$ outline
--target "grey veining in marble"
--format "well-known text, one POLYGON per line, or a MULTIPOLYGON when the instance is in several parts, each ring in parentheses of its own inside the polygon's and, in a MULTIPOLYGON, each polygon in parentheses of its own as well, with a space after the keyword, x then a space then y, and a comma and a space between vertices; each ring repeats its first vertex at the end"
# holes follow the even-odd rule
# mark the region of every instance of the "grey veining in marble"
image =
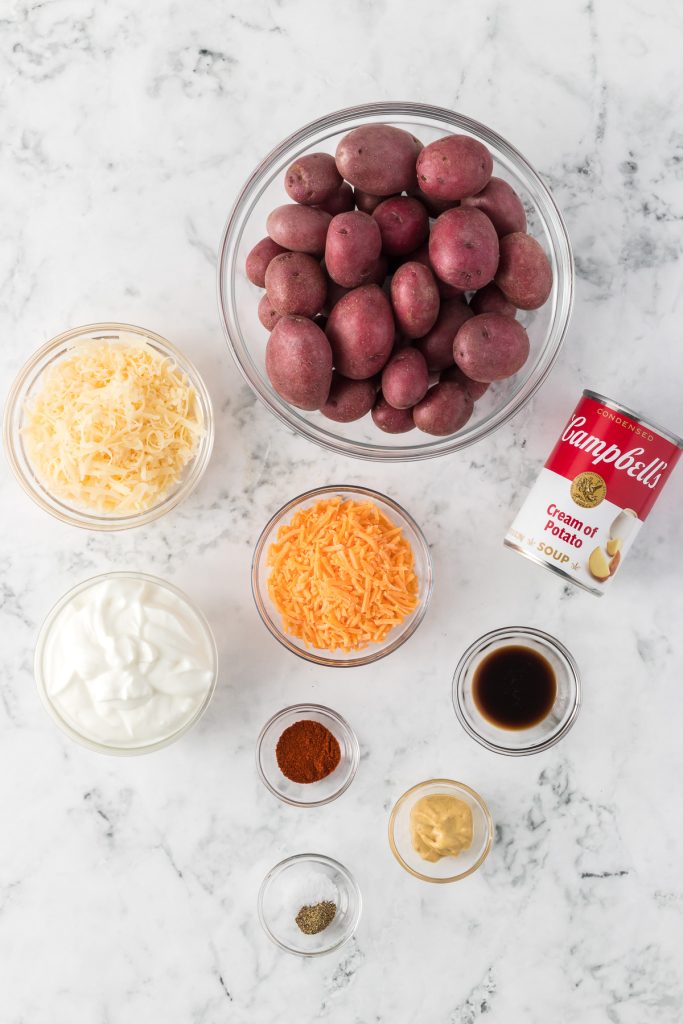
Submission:
POLYGON ((501 548, 504 530, 583 386, 612 395, 681 432, 683 196, 683 13, 665 0, 590 0, 585 4, 398 2, 288 0, 100 2, 93 0, 5 0, 0 6, 0 165, 3 203, 0 236, 0 368, 4 391, 30 351, 69 326, 114 318, 148 326, 188 350, 209 382, 217 413, 217 443, 211 466, 192 499, 157 524, 120 535, 89 535, 54 522, 23 496, 4 463, 0 472, 0 1019, 3 1024, 291 1024, 318 1021, 341 1024, 679 1024, 683 1002, 682 780, 681 514, 683 471, 674 476, 608 597, 596 602, 501 548), (215 304, 215 254, 227 211, 244 178, 267 150, 301 124, 335 108, 375 99, 423 99, 482 119, 515 144, 548 181, 565 215, 576 254, 578 288, 570 334, 554 371, 531 405, 489 440, 441 463, 382 467, 338 459, 291 435, 250 396, 227 355, 215 304), (218 636, 223 668, 215 698, 199 727, 169 749, 140 759, 108 759, 78 748, 56 730, 37 700, 31 666, 36 631, 49 608, 74 582, 110 568, 134 568, 168 576, 202 604, 218 636), (421 523, 433 549, 437 584, 428 618, 400 655, 343 676, 301 663, 266 635, 249 596, 250 553, 263 523, 285 498, 311 485, 343 480, 371 484, 399 499, 421 523), (450 677, 461 651, 480 633, 515 620, 554 632, 572 649, 584 673, 585 700, 577 725, 561 745, 535 758, 503 759, 476 746, 459 727, 450 705, 450 677), (481 873, 452 887, 419 884, 394 863, 385 837, 388 810, 405 787, 435 774, 460 778, 485 794, 496 822, 496 844, 481 873), (283 856, 310 849, 338 857, 355 873, 366 899, 358 936, 338 954, 314 962, 287 957, 268 942, 256 919, 255 896, 264 873, 283 856), (306 699, 331 704, 353 723, 363 748, 358 778, 338 803, 312 811, 284 807, 268 794, 254 771, 254 743, 262 723, 280 706, 306 699))

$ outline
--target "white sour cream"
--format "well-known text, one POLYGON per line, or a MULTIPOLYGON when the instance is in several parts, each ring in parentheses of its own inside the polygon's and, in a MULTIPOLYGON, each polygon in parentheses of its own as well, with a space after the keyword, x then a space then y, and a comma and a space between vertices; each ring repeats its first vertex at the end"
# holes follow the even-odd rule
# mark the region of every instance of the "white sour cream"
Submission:
POLYGON ((39 653, 38 679, 58 716, 80 735, 93 742, 117 748, 133 748, 155 743, 173 735, 195 716, 211 691, 215 673, 215 650, 208 626, 182 595, 161 582, 147 578, 115 574, 97 579, 73 595, 47 624, 39 653))

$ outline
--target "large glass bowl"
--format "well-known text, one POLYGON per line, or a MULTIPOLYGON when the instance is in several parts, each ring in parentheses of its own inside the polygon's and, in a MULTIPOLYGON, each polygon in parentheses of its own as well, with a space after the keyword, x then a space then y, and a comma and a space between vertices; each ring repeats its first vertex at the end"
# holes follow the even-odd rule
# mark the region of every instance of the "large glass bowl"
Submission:
POLYGON ((62 522, 85 529, 99 531, 116 531, 147 524, 157 519, 178 505, 194 490, 205 471, 211 455, 214 436, 214 419, 210 397, 202 379, 191 361, 177 348, 155 332, 122 323, 101 323, 76 328, 62 333, 38 349, 21 369, 14 382, 6 403, 3 424, 3 441, 10 465, 21 486, 40 507, 62 522), (77 347, 100 341, 134 343, 144 343, 175 365, 193 388, 197 412, 203 424, 204 429, 192 459, 186 467, 177 483, 152 506, 139 512, 122 514, 96 512, 68 503, 52 493, 34 470, 22 440, 25 403, 30 401, 41 388, 44 373, 77 347))
POLYGON ((488 127, 447 109, 411 102, 382 102, 344 109, 313 122, 287 138, 263 159, 244 185, 229 216, 221 243, 218 272, 219 305, 228 345, 242 375, 261 400, 287 427, 330 450, 364 459, 386 461, 420 460, 459 450, 490 434, 517 413, 543 383, 557 356, 568 325, 573 300, 573 263, 571 247, 564 221, 547 186, 519 152, 488 127), (262 292, 248 281, 244 270, 246 254, 265 234, 266 217, 273 208, 289 201, 282 184, 285 171, 291 162, 307 152, 320 151, 334 153, 339 139, 353 128, 370 123, 386 123, 409 130, 425 144, 453 132, 471 135, 486 144, 493 156, 494 174, 507 180, 519 194, 527 211, 529 232, 540 241, 550 260, 553 272, 553 288, 547 303, 538 310, 518 314, 529 335, 532 350, 524 368, 511 379, 494 384, 477 404, 470 422, 450 437, 433 437, 416 430, 398 436, 381 433, 369 416, 348 424, 333 423, 317 412, 305 412, 288 405, 274 391, 265 373, 265 351, 268 334, 257 318, 257 305, 262 292))

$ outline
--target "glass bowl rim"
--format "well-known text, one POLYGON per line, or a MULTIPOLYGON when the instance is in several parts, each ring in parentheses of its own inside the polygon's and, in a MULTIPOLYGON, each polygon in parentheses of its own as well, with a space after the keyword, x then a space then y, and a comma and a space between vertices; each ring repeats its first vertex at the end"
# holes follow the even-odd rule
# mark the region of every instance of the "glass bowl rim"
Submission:
POLYGON ((268 790, 281 801, 291 806, 308 808, 323 806, 330 803, 347 791, 356 776, 360 761, 360 746, 356 733, 343 716, 327 706, 313 703, 300 703, 283 708, 271 716, 261 730, 256 743, 256 766, 259 777, 268 790), (325 798, 314 801, 301 801, 287 796, 278 791, 266 776, 261 763, 261 751, 266 734, 270 728, 286 715, 294 712, 304 714, 311 712, 332 719, 345 735, 352 751, 348 775, 342 786, 325 798))
POLYGON ((303 660, 321 666, 337 668, 352 668, 371 664, 394 652, 414 634, 425 617, 432 593, 434 572, 431 551, 421 528, 409 513, 396 501, 383 493, 360 485, 343 484, 339 485, 325 485, 305 491, 289 500, 272 515, 259 535, 253 552, 251 566, 251 582, 252 594, 261 620, 271 634, 280 644, 303 660), (280 519, 306 500, 330 492, 337 494, 359 495, 372 499, 378 499, 388 505, 396 515, 410 526, 417 538, 426 566, 426 592, 420 599, 420 605, 413 620, 407 628, 389 644, 378 651, 352 658, 336 660, 314 652, 314 649, 301 649, 272 621, 265 608, 258 581, 258 570, 261 564, 268 534, 280 519))
POLYGON ((457 718, 467 733, 482 746, 493 752, 508 756, 527 756, 547 750, 561 740, 571 728, 576 720, 582 703, 582 689, 580 671, 573 655, 557 638, 546 632, 533 627, 515 626, 496 628, 484 634, 470 644, 459 660, 454 672, 452 683, 452 701, 457 718), (536 639, 542 641, 561 655, 567 664, 573 697, 572 707, 568 717, 559 729, 540 742, 516 749, 512 749, 488 740, 475 730, 466 718, 462 704, 462 690, 465 672, 473 658, 482 650, 496 640, 508 638, 512 644, 515 637, 536 639))
POLYGON ((416 783, 398 797, 393 806, 389 817, 388 830, 389 844, 394 857, 407 872, 420 880, 438 884, 452 883, 464 879, 478 870, 486 859, 493 845, 494 831, 493 819, 487 804, 481 795, 471 787, 457 780, 446 778, 433 778, 416 783), (421 873, 410 866, 401 855, 395 840, 395 823, 400 809, 415 792, 431 786, 450 787, 469 795, 482 811, 486 824, 486 841, 476 862, 468 869, 455 875, 446 877, 435 877, 421 873))
POLYGON ((333 953, 347 943, 356 932, 362 912, 362 895, 356 879, 347 867, 335 859, 323 854, 307 852, 287 857, 276 864, 268 871, 260 886, 257 901, 258 918, 264 931, 274 944, 284 951, 306 958, 315 958, 333 953), (328 948, 318 950, 306 951, 295 949, 278 939, 267 924, 263 906, 265 895, 271 882, 292 864, 301 862, 312 862, 325 864, 343 876, 356 897, 357 905, 352 926, 340 940, 328 948))
POLYGON ((160 518, 184 501, 196 487, 205 473, 211 457, 215 432, 215 420, 212 402, 203 379, 193 362, 183 351, 158 333, 136 325, 118 322, 98 322, 71 328, 50 339, 33 352, 17 372, 6 398, 3 419, 3 444, 6 456, 16 480, 27 495, 42 509, 59 521, 78 528, 101 532, 116 532, 144 525, 160 518), (20 414, 25 388, 28 382, 35 383, 46 370, 40 365, 50 353, 67 344, 80 338, 87 343, 88 337, 100 333, 128 333, 150 341, 172 359, 194 388, 204 419, 204 431, 193 459, 183 471, 184 477, 176 490, 168 494, 149 509, 120 516, 107 515, 73 509, 52 496, 46 487, 39 488, 26 474, 18 454, 19 439, 17 435, 15 417, 20 414), (54 508, 50 501, 54 502, 59 506, 54 508))
MULTIPOLYGON (((339 109, 312 121, 292 133, 270 150, 251 173, 240 190, 229 213, 221 236, 217 266, 217 296, 220 318, 227 346, 240 374, 262 404, 289 429, 327 450, 368 461, 385 462, 408 462, 437 457, 461 450, 485 438, 509 421, 530 401, 545 381, 557 359, 569 326, 574 300, 575 276, 572 246, 564 219, 548 186, 519 150, 496 132, 481 122, 444 107, 412 101, 378 101, 339 109), (240 320, 232 310, 235 257, 228 258, 230 245, 238 228, 240 239, 244 227, 240 220, 254 188, 273 163, 285 155, 288 150, 321 131, 330 130, 353 118, 384 117, 388 119, 394 116, 432 118, 453 129, 463 130, 495 146, 512 164, 534 194, 534 207, 539 209, 536 194, 541 194, 544 205, 542 216, 547 231, 550 224, 551 247, 562 279, 561 308, 548 328, 543 346, 538 355, 534 371, 506 404, 482 420, 483 427, 463 437, 459 432, 448 437, 422 441, 419 445, 390 447, 341 437, 300 417, 295 410, 274 401, 261 384, 259 375, 248 367, 238 350, 246 347, 233 342, 231 331, 240 320)), ((558 289, 558 282, 554 280, 553 289, 558 289)), ((244 222, 252 215, 249 209, 244 222)))
POLYGON ((213 631, 204 612, 180 587, 171 582, 151 574, 134 570, 116 570, 95 575, 84 580, 68 589, 49 610, 41 624, 36 641, 33 660, 34 679, 42 705, 57 726, 72 740, 82 746, 98 753, 124 757, 130 757, 154 752, 173 743, 194 726, 205 713, 213 697, 217 685, 219 668, 218 649, 213 631), (202 702, 192 717, 169 736, 137 747, 120 747, 96 741, 80 733, 61 716, 46 692, 42 660, 47 639, 56 618, 63 609, 75 596, 102 581, 116 578, 134 579, 162 586, 183 600, 197 616, 209 641, 212 658, 212 681, 202 702))

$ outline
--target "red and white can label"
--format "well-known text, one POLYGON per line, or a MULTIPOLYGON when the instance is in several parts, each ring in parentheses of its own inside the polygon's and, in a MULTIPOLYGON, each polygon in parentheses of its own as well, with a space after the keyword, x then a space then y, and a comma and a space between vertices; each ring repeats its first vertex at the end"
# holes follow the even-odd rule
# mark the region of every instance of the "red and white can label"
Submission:
POLYGON ((610 401, 592 393, 585 393, 568 422, 504 541, 522 553, 559 571, 595 594, 602 594, 628 552, 637 532, 656 500, 680 456, 680 443, 610 401))

